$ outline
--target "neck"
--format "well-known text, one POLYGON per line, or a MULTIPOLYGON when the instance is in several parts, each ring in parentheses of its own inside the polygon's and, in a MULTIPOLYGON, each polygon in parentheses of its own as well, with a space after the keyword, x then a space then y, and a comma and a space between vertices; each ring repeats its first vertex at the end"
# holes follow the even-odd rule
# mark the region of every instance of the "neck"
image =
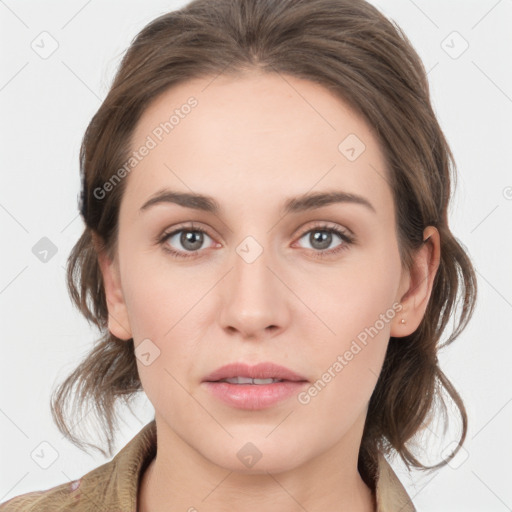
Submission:
POLYGON ((311 492, 314 488, 310 482, 302 484, 301 489, 282 482, 280 475, 269 475, 266 480, 260 479, 251 483, 242 484, 228 472, 224 479, 218 482, 216 487, 199 486, 192 492, 190 488, 184 493, 182 482, 178 486, 175 481, 170 485, 166 485, 166 480, 159 476, 154 459, 141 479, 137 511, 142 512, 153 512, 157 511, 168 512, 178 510, 193 512, 200 510, 212 512, 230 512, 234 509, 241 512, 253 512, 256 507, 271 512, 313 512, 323 510, 337 510, 341 512, 376 512, 375 497, 360 477, 353 485, 339 485, 329 493, 323 494, 311 492), (171 485, 174 490, 168 495, 171 485))
POLYGON ((204 458, 163 424, 163 428, 157 428, 158 436, 157 454, 142 476, 139 489, 137 511, 142 512, 164 512, 178 510, 220 512, 236 510, 242 512, 249 512, 259 508, 269 512, 296 512, 330 510, 357 512, 374 512, 376 508, 374 496, 357 471, 357 460, 358 450, 354 449, 353 439, 346 439, 349 443, 343 442, 301 465, 286 471, 257 473, 242 473, 221 467, 204 458), (352 450, 346 451, 346 446, 352 446, 352 450))

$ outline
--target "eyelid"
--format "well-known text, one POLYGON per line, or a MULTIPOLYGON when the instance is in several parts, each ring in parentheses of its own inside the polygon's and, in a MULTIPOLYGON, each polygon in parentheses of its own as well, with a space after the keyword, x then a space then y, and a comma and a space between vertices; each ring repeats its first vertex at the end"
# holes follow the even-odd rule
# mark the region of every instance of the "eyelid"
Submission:
MULTIPOLYGON (((216 237, 212 236, 207 228, 198 225, 192 221, 189 221, 184 224, 179 224, 171 228, 167 228, 162 231, 154 240, 155 244, 161 244, 165 241, 181 231, 188 231, 192 232, 196 231, 204 233, 214 241, 217 246, 219 242, 216 242, 216 237)), ((197 253, 204 251, 202 250, 200 251, 193 251, 197 253)))
POLYGON ((350 238, 355 238, 354 233, 349 229, 342 225, 340 225, 331 221, 326 221, 321 220, 319 221, 313 221, 313 225, 308 224, 306 228, 300 228, 299 232, 301 238, 305 234, 314 229, 334 229, 341 232, 350 238))
MULTIPOLYGON (((202 258, 205 254, 207 249, 212 249, 222 247, 222 243, 216 242, 217 236, 211 236, 209 227, 204 227, 193 221, 187 221, 166 229, 159 235, 155 238, 155 245, 161 246, 163 250, 176 260, 189 261, 202 258), (209 247, 193 251, 175 249, 167 243, 168 239, 182 231, 192 231, 202 232, 212 239, 215 244, 214 247, 209 247)), ((314 220, 311 224, 305 223, 292 235, 294 240, 291 247, 296 247, 302 237, 315 230, 331 232, 341 239, 342 243, 333 249, 316 250, 308 248, 304 248, 307 256, 318 261, 324 260, 328 261, 339 256, 345 251, 358 244, 357 238, 351 229, 332 221, 322 220, 314 220), (300 230, 299 234, 296 232, 300 230)))
POLYGON ((205 227, 199 225, 193 221, 185 221, 187 222, 177 224, 177 225, 167 228, 163 229, 160 234, 157 235, 156 240, 157 241, 163 237, 167 237, 178 232, 183 230, 190 231, 198 231, 205 232, 209 237, 213 238, 211 234, 209 233, 209 229, 205 227))
MULTIPOLYGON (((331 221, 323 220, 313 221, 313 225, 307 225, 296 230, 292 236, 300 238, 310 231, 316 228, 319 229, 329 229, 331 228, 342 232, 346 236, 354 241, 356 240, 356 237, 352 230, 331 221)), ((216 237, 211 234, 208 228, 199 225, 193 221, 186 221, 173 227, 164 229, 155 239, 156 244, 164 238, 168 237, 182 230, 199 231, 206 233, 210 238, 215 239, 216 237)))

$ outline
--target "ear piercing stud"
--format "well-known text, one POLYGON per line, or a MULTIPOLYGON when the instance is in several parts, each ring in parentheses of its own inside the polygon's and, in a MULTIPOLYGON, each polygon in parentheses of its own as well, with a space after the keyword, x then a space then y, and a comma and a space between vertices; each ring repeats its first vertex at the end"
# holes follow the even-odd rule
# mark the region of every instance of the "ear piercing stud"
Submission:
MULTIPOLYGON (((400 325, 401 323, 402 325, 406 323, 406 321, 403 317, 400 321, 400 325)), ((401 306, 402 306, 401 302, 400 305, 401 306)))

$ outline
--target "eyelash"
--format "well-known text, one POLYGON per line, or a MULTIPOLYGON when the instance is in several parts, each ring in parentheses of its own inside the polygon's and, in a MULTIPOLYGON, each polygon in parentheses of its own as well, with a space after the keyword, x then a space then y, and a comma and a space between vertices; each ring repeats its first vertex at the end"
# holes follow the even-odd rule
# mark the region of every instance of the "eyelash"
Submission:
MULTIPOLYGON (((321 259, 326 257, 333 256, 349 248, 355 241, 354 237, 339 229, 327 224, 318 224, 304 232, 299 236, 299 240, 307 234, 314 231, 318 231, 325 232, 337 235, 342 239, 344 243, 334 249, 319 251, 313 249, 315 258, 321 259)), ((197 258, 200 251, 189 251, 189 253, 182 253, 170 248, 166 243, 168 239, 174 235, 183 231, 188 232, 197 232, 205 234, 212 238, 207 231, 195 226, 192 222, 190 225, 180 227, 171 231, 167 231, 157 238, 157 243, 162 246, 163 250, 168 253, 173 257, 177 259, 197 258)))

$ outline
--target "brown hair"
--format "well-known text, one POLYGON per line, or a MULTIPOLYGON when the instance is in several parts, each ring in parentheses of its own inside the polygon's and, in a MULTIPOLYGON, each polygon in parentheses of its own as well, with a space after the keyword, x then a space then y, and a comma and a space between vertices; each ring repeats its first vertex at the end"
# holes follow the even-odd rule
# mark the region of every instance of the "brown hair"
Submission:
POLYGON ((416 331, 405 338, 390 339, 383 367, 370 401, 359 454, 359 472, 373 490, 377 452, 388 453, 394 448, 406 464, 432 471, 446 464, 462 446, 467 433, 467 416, 462 399, 439 367, 437 350, 452 342, 463 331, 472 315, 476 301, 477 279, 468 255, 448 227, 448 209, 452 179, 456 179, 454 159, 431 106, 427 75, 420 59, 402 30, 365 0, 194 0, 183 8, 162 15, 144 27, 128 48, 105 100, 86 129, 80 152, 82 183, 80 211, 87 226, 68 258, 67 276, 70 295, 84 316, 104 333, 88 355, 51 397, 52 415, 60 431, 79 448, 84 443, 70 431, 63 409, 75 384, 75 411, 82 413, 89 400, 107 434, 108 450, 112 453, 113 432, 117 421, 113 406, 121 396, 126 404, 141 388, 135 359, 133 339, 122 341, 108 332, 108 309, 92 233, 97 234, 111 258, 116 250, 119 207, 126 180, 121 180, 104 198, 98 199, 95 194, 127 160, 130 152, 130 139, 137 122, 149 103, 171 86, 193 78, 238 73, 248 69, 287 74, 319 83, 348 103, 374 129, 386 157, 397 216, 397 235, 403 268, 410 268, 413 252, 421 246, 424 227, 432 224, 440 231, 441 260, 424 318, 416 331), (441 394, 444 388, 458 408, 463 424, 458 447, 449 458, 432 467, 419 463, 407 445, 424 428, 424 421, 431 420, 437 398, 447 412, 441 394), (459 288, 463 302, 457 325, 443 345, 438 343, 458 300, 459 288))

